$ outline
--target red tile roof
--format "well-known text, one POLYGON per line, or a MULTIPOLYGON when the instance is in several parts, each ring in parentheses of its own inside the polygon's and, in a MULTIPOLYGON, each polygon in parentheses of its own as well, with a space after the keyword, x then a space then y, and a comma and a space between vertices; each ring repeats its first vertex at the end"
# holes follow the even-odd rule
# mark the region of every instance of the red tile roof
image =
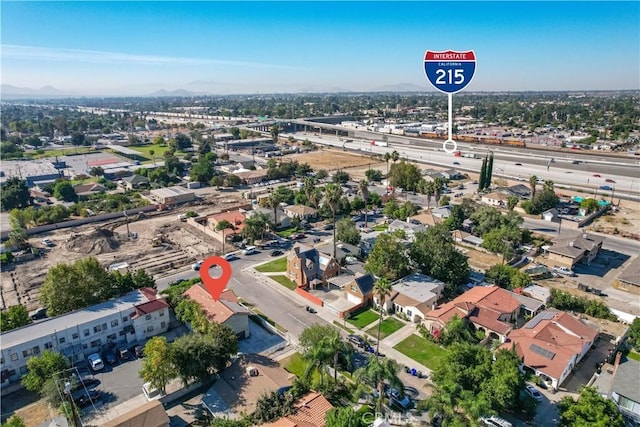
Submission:
POLYGON ((509 342, 504 343, 501 348, 510 349, 513 345, 519 357, 523 359, 526 366, 533 367, 551 378, 560 379, 568 364, 574 357, 579 355, 586 344, 592 344, 598 335, 598 331, 586 325, 567 313, 552 310, 548 310, 535 317, 522 328, 510 332, 508 336, 509 342), (538 349, 545 350, 546 356, 538 349))
POLYGON ((333 406, 324 396, 316 392, 311 392, 298 400, 295 404, 296 409, 294 413, 279 419, 271 423, 263 424, 262 427, 325 427, 325 415, 333 406))
POLYGON ((239 210, 224 212, 208 216, 208 221, 213 223, 214 230, 217 224, 223 220, 227 220, 230 224, 234 225, 235 229, 225 229, 224 232, 225 235, 239 233, 243 230, 246 217, 244 213, 239 210))
POLYGON ((224 290, 216 302, 211 296, 200 284, 195 284, 182 294, 198 303, 202 307, 210 321, 214 321, 218 323, 223 323, 236 314, 248 314, 248 311, 238 304, 237 296, 230 290, 224 290))
POLYGON ((135 307, 136 311, 134 318, 140 316, 152 313, 169 307, 169 306, 164 300, 160 299, 155 300, 140 304, 135 307))

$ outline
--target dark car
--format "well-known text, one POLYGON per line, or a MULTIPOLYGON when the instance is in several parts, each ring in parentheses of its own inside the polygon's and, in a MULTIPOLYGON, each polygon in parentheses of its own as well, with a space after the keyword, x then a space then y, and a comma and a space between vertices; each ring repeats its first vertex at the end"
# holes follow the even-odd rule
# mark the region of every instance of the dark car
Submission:
POLYGON ((103 353, 103 358, 108 364, 113 365, 117 363, 117 358, 115 353, 111 350, 108 350, 103 353))
POLYGON ((332 230, 333 228, 333 224, 327 224, 325 225, 324 225, 323 229, 326 230, 332 230))
POLYGON ((306 311, 313 314, 314 314, 318 312, 313 308, 309 306, 306 306, 306 311))
POLYGON ((605 179, 605 182, 610 183, 616 183, 616 181, 612 179, 605 179))
POLYGON ((90 377, 85 377, 73 382, 73 386, 72 391, 82 390, 87 389, 91 389, 96 387, 101 383, 98 379, 90 377))
POLYGON ((144 356, 144 347, 141 345, 136 345, 132 347, 131 348, 131 352, 138 358, 143 358, 144 356))
POLYGON ((522 164, 520 163, 515 163, 516 166, 522 166, 522 164))
POLYGON ((74 399, 77 406, 83 408, 89 406, 93 403, 94 404, 100 399, 101 393, 99 390, 89 390, 88 394, 83 391, 79 396, 74 399))
POLYGON ((456 161, 455 162, 454 160, 453 165, 460 165, 460 163, 456 161))
POLYGON ((274 257, 277 256, 283 255, 283 251, 279 250, 274 250, 270 252, 270 256, 274 257))
POLYGON ((129 360, 132 358, 131 354, 127 348, 125 347, 119 347, 116 352, 120 360, 124 361, 129 360))

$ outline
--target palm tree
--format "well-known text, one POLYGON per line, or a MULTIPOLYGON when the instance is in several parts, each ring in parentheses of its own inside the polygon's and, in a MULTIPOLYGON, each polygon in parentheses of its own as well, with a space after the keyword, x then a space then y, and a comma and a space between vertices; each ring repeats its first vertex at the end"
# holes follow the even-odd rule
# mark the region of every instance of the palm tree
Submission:
POLYGON ((400 157, 399 153, 395 150, 391 153, 391 160, 392 160, 394 164, 398 161, 400 157))
POLYGON ((528 181, 531 189, 531 199, 532 201, 535 197, 536 191, 536 187, 538 182, 538 178, 536 175, 532 175, 529 179, 528 181))
POLYGON ((309 204, 311 204, 311 195, 314 190, 315 181, 313 177, 307 177, 304 179, 303 188, 306 197, 309 204))
POLYGON ((317 208, 320 201, 322 197, 322 193, 320 189, 318 188, 313 188, 313 191, 310 192, 309 197, 309 203, 311 207, 317 208))
POLYGON ((273 193, 268 197, 267 202, 267 206, 271 207, 274 210, 273 227, 272 231, 275 233, 276 232, 278 223, 277 218, 277 210, 280 205, 280 200, 278 196, 274 193, 273 193))
POLYGON ((424 185, 424 192, 427 196, 427 209, 430 209, 430 205, 432 196, 435 194, 435 183, 432 181, 426 181, 424 185))
POLYGON ((152 157, 152 160, 155 167, 155 158, 154 156, 155 152, 152 148, 151 150, 150 148, 149 153, 152 157))
POLYGON ((342 355, 349 361, 353 352, 353 347, 345 341, 337 330, 330 336, 324 338, 318 345, 324 347, 330 356, 332 354, 334 375, 334 382, 337 382, 338 363, 342 355))
POLYGON ((343 194, 341 186, 334 183, 330 183, 325 186, 325 200, 332 212, 333 232, 333 257, 336 258, 336 213, 341 199, 343 194))
POLYGON ((404 391, 402 383, 398 377, 399 367, 395 360, 388 358, 380 359, 370 356, 367 364, 361 368, 357 369, 354 373, 354 379, 358 382, 364 382, 372 385, 378 390, 378 398, 376 404, 376 411, 381 412, 384 396, 384 387, 385 381, 389 382, 389 385, 402 393, 404 391))
POLYGON ((386 299, 391 293, 391 286, 386 278, 382 278, 378 280, 374 286, 373 293, 377 297, 380 308, 380 315, 378 325, 376 357, 377 359, 379 356, 379 349, 380 341, 381 325, 383 318, 383 314, 385 310, 384 306, 386 299))
POLYGON ((368 181, 365 179, 363 179, 359 181, 358 188, 359 193, 361 194, 363 199, 365 203, 365 227, 367 227, 368 219, 368 208, 367 203, 369 192, 368 185, 368 181))
POLYGON ((384 155, 384 159, 387 165, 387 178, 388 180, 389 170, 389 162, 391 159, 391 154, 388 152, 387 151, 384 155))
POLYGON ((235 226, 228 221, 224 219, 223 218, 216 226, 216 231, 221 231, 222 233, 222 255, 226 254, 225 253, 225 239, 226 241, 225 230, 228 229, 235 229, 235 226))
POLYGON ((302 356, 307 362, 302 378, 308 382, 314 371, 318 371, 320 378, 320 387, 322 390, 326 371, 326 367, 332 356, 326 346, 320 344, 324 344, 324 340, 317 344, 319 344, 314 346, 306 352, 302 356))

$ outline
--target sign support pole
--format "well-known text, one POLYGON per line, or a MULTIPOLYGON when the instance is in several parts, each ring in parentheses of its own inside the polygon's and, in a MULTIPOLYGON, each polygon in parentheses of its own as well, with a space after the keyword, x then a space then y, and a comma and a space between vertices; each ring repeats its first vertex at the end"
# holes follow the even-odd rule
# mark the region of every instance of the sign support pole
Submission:
POLYGON ((452 141, 452 93, 448 93, 448 128, 449 126, 448 133, 448 141, 452 141))

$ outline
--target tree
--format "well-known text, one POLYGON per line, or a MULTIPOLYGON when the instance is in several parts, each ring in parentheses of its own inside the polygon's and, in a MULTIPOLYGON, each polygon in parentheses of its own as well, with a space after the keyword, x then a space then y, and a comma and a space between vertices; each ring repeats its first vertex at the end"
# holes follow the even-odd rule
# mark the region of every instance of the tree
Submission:
POLYGON ((486 185, 486 180, 487 162, 488 160, 486 156, 485 157, 482 162, 480 171, 479 175, 478 186, 478 191, 482 191, 485 189, 486 185))
POLYGON ((381 324, 384 316, 386 299, 391 295, 391 285, 386 278, 383 277, 375 283, 373 291, 374 296, 377 298, 380 309, 380 313, 378 325, 377 339, 376 358, 379 358, 380 332, 381 334, 381 324))
POLYGON ((307 362, 303 373, 302 378, 305 383, 309 384, 313 374, 316 371, 319 375, 319 388, 324 389, 324 380, 327 375, 327 367, 330 363, 332 355, 324 344, 325 340, 324 339, 309 349, 302 355, 303 359, 307 362))
POLYGON ((272 391, 272 392, 261 395, 256 402, 256 408, 252 416, 253 422, 258 425, 269 423, 292 413, 294 409, 294 396, 290 392, 278 393, 278 391, 272 391))
POLYGON ((103 176, 104 174, 104 170, 102 167, 98 166, 91 168, 90 173, 91 176, 103 176))
POLYGON ((335 407, 326 412, 325 417, 325 427, 364 427, 361 415, 353 410, 351 407, 335 407))
POLYGON ((192 147, 192 142, 190 138, 186 135, 181 133, 177 133, 173 139, 169 142, 169 144, 179 151, 184 151, 187 149, 192 147))
POLYGON ((402 188, 406 191, 418 191, 418 186, 422 179, 419 168, 415 164, 402 161, 396 164, 395 161, 390 169, 388 179, 389 185, 398 188, 402 188))
POLYGON ((148 340, 144 348, 144 357, 142 361, 142 367, 139 373, 144 382, 150 382, 152 387, 166 394, 166 386, 168 382, 177 376, 177 371, 172 362, 170 350, 170 346, 167 342, 165 337, 161 336, 157 336, 148 340))
POLYGON ((276 124, 271 127, 270 133, 272 137, 274 143, 276 144, 278 143, 278 139, 281 129, 281 127, 280 126, 276 124))
POLYGON ((384 233, 378 236, 366 262, 365 267, 366 271, 380 278, 386 278, 390 283, 407 275, 410 271, 409 258, 407 257, 405 245, 397 235, 384 233))
POLYGON ((446 206, 450 204, 450 197, 446 195, 444 195, 440 197, 438 204, 440 206, 446 206))
POLYGON ((84 133, 80 132, 74 132, 72 135, 71 141, 72 145, 76 146, 77 147, 83 145, 85 141, 85 137, 84 133))
POLYGON ((522 232, 517 228, 505 226, 501 226, 500 228, 491 230, 483 236, 483 240, 482 247, 494 253, 502 255, 502 262, 509 260, 515 255, 516 249, 522 241, 522 232))
POLYGON ((56 199, 65 201, 66 202, 78 202, 78 197, 71 183, 67 181, 58 181, 54 187, 54 191, 53 195, 56 199))
POLYGON ((237 338, 233 330, 227 326, 214 322, 208 322, 210 328, 206 334, 194 333, 181 336, 170 347, 170 357, 177 374, 185 385, 198 380, 204 382, 212 375, 224 369, 231 358, 238 351, 237 338))
POLYGON ((535 199, 536 194, 537 186, 539 179, 536 175, 531 175, 528 181, 531 191, 531 200, 535 199))
POLYGON ((387 166, 387 173, 386 175, 388 178, 389 174, 389 162, 391 159, 391 154, 388 152, 386 152, 383 158, 387 166))
POLYGON ((148 152, 152 157, 153 164, 155 167, 156 162, 155 161, 155 151, 154 149, 150 149, 148 152))
POLYGON ((222 176, 218 175, 217 175, 212 178, 211 179, 209 182, 210 185, 215 187, 218 188, 222 187, 224 184, 224 179, 222 176))
POLYGON ((27 233, 25 229, 20 227, 12 227, 8 237, 8 242, 9 244, 18 248, 22 248, 27 245, 28 237, 27 233))
POLYGON ((10 307, 5 311, 0 311, 0 332, 4 332, 24 326, 32 323, 32 319, 31 319, 27 310, 25 306, 19 304, 10 307))
POLYGON ((315 176, 319 181, 328 177, 328 173, 326 170, 322 169, 317 171, 315 176))
POLYGON ((207 155, 201 155, 198 159, 198 161, 193 164, 190 171, 190 177, 192 181, 204 183, 208 182, 214 177, 215 173, 215 169, 213 164, 210 160, 207 155))
POLYGON ((341 187, 334 183, 330 183, 325 186, 325 201, 330 209, 332 214, 333 232, 333 257, 336 258, 336 213, 343 193, 341 187))
POLYGON ((25 180, 22 180, 16 177, 11 177, 0 186, 0 206, 3 211, 8 211, 17 208, 23 208, 28 206, 30 199, 30 193, 25 180))
POLYGON ((362 197, 365 203, 365 227, 367 227, 368 223, 368 208, 366 205, 369 195, 369 184, 367 180, 363 179, 359 181, 358 186, 358 191, 362 197))
POLYGON ((69 360, 60 353, 50 350, 44 350, 40 356, 31 357, 27 362, 27 373, 22 377, 21 382, 24 387, 30 391, 38 392, 42 391, 44 386, 47 381, 53 381, 54 374, 59 373, 70 367, 69 360))
POLYGON ((26 425, 24 421, 21 417, 17 415, 12 415, 6 422, 1 425, 3 427, 26 427, 26 425))
POLYGON ((453 242, 453 238, 445 224, 439 224, 432 227, 428 227, 425 231, 416 233, 413 245, 409 248, 409 256, 413 264, 423 273, 446 283, 450 283, 456 286, 467 283, 470 274, 470 270, 466 256, 457 250, 453 242))
POLYGON ((242 182, 241 178, 236 175, 232 173, 225 175, 225 185, 229 187, 235 187, 239 186, 242 182))
POLYGON ((451 210, 450 216, 444 221, 445 225, 447 226, 450 231, 453 231, 461 228, 465 219, 466 219, 463 207, 459 205, 454 205, 451 210))
POLYGON ((640 318, 636 317, 629 328, 628 335, 628 344, 637 351, 640 350, 640 318))
POLYGON ((348 218, 344 218, 337 222, 337 229, 336 236, 339 241, 353 245, 358 245, 360 241, 360 233, 355 224, 352 220, 348 218))
POLYGON ((111 279, 111 277, 95 258, 91 257, 78 260, 73 264, 59 264, 49 269, 40 293, 41 302, 46 307, 48 316, 55 316, 101 302, 117 296, 117 288, 111 279))
POLYGON ((509 290, 528 286, 530 284, 531 280, 529 275, 511 266, 502 264, 496 264, 486 271, 486 277, 490 282, 498 286, 509 290))
POLYGON ((511 195, 507 197, 507 207, 509 211, 513 211, 517 205, 519 201, 519 199, 517 196, 511 195))
POLYGON ((485 189, 487 189, 491 187, 492 176, 493 168, 494 155, 491 151, 487 165, 485 176, 485 181, 486 179, 485 185, 485 189))
POLYGON ((334 175, 332 179, 333 182, 339 184, 344 184, 348 182, 350 178, 349 174, 347 172, 340 170, 338 170, 334 175))
POLYGON ((398 390, 402 393, 405 388, 398 377, 399 367, 396 361, 390 358, 379 359, 370 354, 368 362, 365 366, 358 369, 354 372, 354 378, 357 382, 361 382, 369 385, 375 388, 378 394, 376 404, 376 411, 380 412, 382 411, 384 395, 384 387, 385 383, 389 384, 390 388, 394 388, 398 390))
POLYGON ((221 231, 222 233, 222 253, 224 256, 225 252, 225 240, 226 242, 225 230, 230 229, 235 229, 235 226, 228 221, 224 219, 223 218, 216 226, 216 231, 221 231))
POLYGON ((581 427, 593 426, 596 427, 625 427, 625 422, 623 417, 612 400, 602 397, 594 387, 583 387, 577 400, 575 400, 570 396, 563 397, 558 405, 560 416, 559 426, 564 427, 574 426, 581 427))
POLYGON ((587 215, 592 212, 598 210, 599 206, 598 202, 594 199, 592 198, 588 198, 583 200, 580 203, 580 208, 585 210, 587 215))
POLYGON ((379 170, 375 169, 367 169, 369 170, 365 171, 365 176, 368 182, 378 182, 382 180, 383 176, 381 172, 379 170))
POLYGON ((502 412, 510 410, 517 407, 520 394, 525 385, 524 376, 519 368, 521 361, 518 357, 514 349, 500 349, 495 354, 495 360, 491 365, 491 375, 483 383, 481 387, 488 399, 492 409, 498 412, 502 412))
POLYGON ((253 241, 262 238, 266 230, 269 220, 267 216, 263 213, 258 213, 245 220, 245 226, 242 231, 243 236, 251 241, 253 241))

